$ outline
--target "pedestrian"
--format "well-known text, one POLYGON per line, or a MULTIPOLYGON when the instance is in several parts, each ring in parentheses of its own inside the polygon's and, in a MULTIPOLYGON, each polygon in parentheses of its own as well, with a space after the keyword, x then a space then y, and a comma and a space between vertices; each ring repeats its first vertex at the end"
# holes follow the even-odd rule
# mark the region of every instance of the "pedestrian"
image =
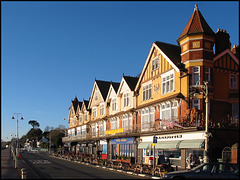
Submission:
POLYGON ((191 169, 191 167, 192 169, 195 162, 193 158, 192 153, 189 153, 189 155, 186 160, 187 166, 187 168, 191 169))

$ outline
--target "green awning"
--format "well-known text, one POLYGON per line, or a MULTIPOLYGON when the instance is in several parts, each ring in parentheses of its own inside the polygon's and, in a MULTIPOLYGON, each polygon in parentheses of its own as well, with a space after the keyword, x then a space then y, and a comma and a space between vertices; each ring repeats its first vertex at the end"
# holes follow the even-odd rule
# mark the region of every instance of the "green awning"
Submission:
POLYGON ((179 145, 180 141, 159 141, 161 142, 157 142, 155 145, 155 148, 158 149, 174 149, 178 148, 178 143, 179 145))
POLYGON ((180 148, 204 148, 205 144, 204 145, 205 141, 202 139, 198 140, 184 140, 180 142, 179 147, 180 148))
POLYGON ((150 148, 152 143, 150 142, 140 142, 138 146, 138 149, 146 149, 150 148))

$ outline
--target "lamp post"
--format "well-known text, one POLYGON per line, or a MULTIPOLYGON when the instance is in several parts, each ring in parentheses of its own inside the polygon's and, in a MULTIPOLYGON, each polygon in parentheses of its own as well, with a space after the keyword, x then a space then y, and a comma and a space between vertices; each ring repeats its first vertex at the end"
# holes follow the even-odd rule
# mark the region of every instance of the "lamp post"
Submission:
POLYGON ((17 168, 17 160, 19 153, 19 141, 18 126, 18 115, 21 115, 21 119, 19 120, 23 120, 23 116, 22 113, 13 113, 12 117, 13 121, 15 119, 14 115, 17 115, 17 136, 16 149, 15 164, 15 168, 17 168))
MULTIPOLYGON (((209 101, 208 94, 208 82, 204 81, 203 80, 204 85, 196 85, 202 88, 202 92, 201 90, 200 94, 204 94, 205 96, 206 111, 205 120, 205 142, 204 157, 204 162, 207 163, 209 162, 208 151, 208 143, 209 139, 207 138, 209 138, 208 123, 208 105, 209 101)), ((195 92, 194 95, 198 94, 200 92, 195 92)), ((199 81, 196 83, 197 84, 199 81)))

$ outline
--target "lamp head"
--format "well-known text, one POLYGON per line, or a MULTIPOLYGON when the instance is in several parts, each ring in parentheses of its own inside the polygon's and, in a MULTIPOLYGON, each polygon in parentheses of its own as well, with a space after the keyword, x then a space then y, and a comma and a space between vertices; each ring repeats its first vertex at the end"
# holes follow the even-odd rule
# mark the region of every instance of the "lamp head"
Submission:
POLYGON ((21 116, 21 120, 24 120, 23 116, 22 118, 21 116))
POLYGON ((12 117, 13 121, 15 119, 13 115, 12 117))

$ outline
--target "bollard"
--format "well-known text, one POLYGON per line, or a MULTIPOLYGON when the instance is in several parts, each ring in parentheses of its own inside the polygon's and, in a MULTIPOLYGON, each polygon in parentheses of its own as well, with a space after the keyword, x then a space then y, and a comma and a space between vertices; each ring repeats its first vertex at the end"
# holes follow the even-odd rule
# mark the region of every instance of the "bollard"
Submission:
POLYGON ((21 171, 21 179, 27 179, 27 169, 26 168, 22 168, 21 171))

